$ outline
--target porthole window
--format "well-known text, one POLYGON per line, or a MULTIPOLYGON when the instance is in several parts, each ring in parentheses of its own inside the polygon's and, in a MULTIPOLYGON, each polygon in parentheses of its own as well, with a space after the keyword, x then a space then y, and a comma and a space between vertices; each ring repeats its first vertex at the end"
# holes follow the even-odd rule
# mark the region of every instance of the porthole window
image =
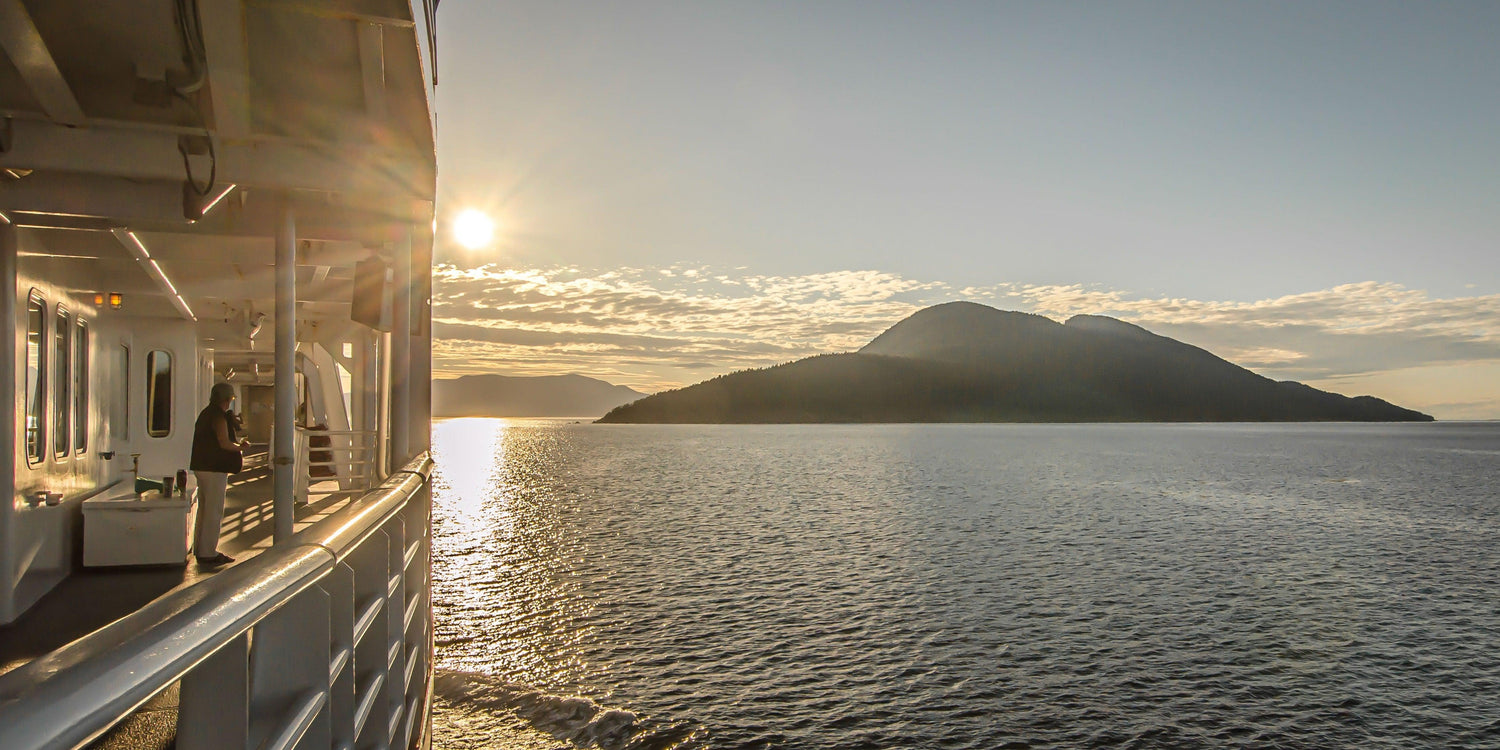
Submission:
POLYGON ((89 430, 88 411, 89 383, 89 329, 87 323, 80 319, 77 324, 77 330, 75 335, 74 380, 73 392, 74 396, 74 415, 73 419, 74 429, 74 451, 82 454, 87 448, 89 430))
POLYGON ((147 434, 152 437, 167 437, 171 431, 172 391, 172 378, 173 362, 171 353, 163 350, 153 350, 148 353, 146 362, 147 376, 147 434))
POLYGON ((55 454, 60 457, 68 455, 71 447, 69 428, 72 420, 72 371, 70 366, 72 343, 72 317, 66 309, 59 304, 55 317, 53 363, 53 372, 55 376, 53 445, 55 454))
POLYGON ((25 442, 28 465, 35 465, 44 459, 44 435, 46 392, 46 351, 45 330, 47 305, 45 301, 33 292, 28 298, 27 313, 25 416, 25 442))

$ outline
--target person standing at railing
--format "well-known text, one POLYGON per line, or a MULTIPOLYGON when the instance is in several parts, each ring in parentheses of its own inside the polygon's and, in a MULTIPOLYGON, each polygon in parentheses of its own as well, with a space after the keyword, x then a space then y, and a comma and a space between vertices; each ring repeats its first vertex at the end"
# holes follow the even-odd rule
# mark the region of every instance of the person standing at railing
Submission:
POLYGON ((234 388, 225 382, 213 385, 209 403, 199 414, 195 426, 190 465, 197 481, 199 496, 199 508, 194 538, 194 554, 199 565, 215 568, 235 560, 217 549, 224 510, 228 476, 242 470, 243 452, 249 445, 248 439, 237 439, 236 420, 231 417, 230 409, 235 399, 234 388))

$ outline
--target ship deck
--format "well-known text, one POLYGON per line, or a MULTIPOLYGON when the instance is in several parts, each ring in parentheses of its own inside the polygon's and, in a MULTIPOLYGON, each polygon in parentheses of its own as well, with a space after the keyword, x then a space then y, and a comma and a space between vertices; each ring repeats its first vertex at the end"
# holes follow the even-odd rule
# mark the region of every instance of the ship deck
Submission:
MULTIPOLYGON (((0 674, 10 671, 133 612, 160 596, 201 581, 233 566, 207 570, 190 561, 186 565, 79 568, 15 622, 0 627, 0 674)), ((261 468, 235 474, 228 488, 219 549, 240 562, 250 558, 271 545, 273 530, 273 485, 269 469, 261 468)), ((318 496, 320 490, 337 488, 332 481, 312 485, 313 501, 296 507, 295 529, 299 531, 349 503, 364 491, 336 491, 318 496)))
MULTIPOLYGON (((192 562, 179 566, 80 568, 56 587, 16 622, 0 627, 0 675, 113 622, 157 598, 210 577, 232 566, 208 570, 192 562)), ((225 514, 221 525, 220 550, 236 558, 236 564, 255 556, 271 545, 273 530, 273 484, 270 471, 264 467, 235 475, 227 489, 225 514)), ((173 747, 175 737, 178 691, 176 683, 150 701, 89 747, 97 750, 138 750, 173 747)), ((332 491, 296 508, 295 531, 299 531, 360 497, 363 491, 332 491)), ((312 493, 337 487, 332 481, 310 486, 312 493)))

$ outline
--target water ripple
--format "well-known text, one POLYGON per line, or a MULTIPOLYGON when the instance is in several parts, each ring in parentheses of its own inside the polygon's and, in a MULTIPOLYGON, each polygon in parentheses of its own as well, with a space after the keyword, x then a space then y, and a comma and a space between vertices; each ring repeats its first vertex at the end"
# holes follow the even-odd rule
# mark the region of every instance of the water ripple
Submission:
POLYGON ((1500 746, 1500 496, 1500 426, 996 425, 728 427, 604 426, 455 419, 435 425, 434 588, 440 668, 437 732, 440 747, 825 748, 1500 746))

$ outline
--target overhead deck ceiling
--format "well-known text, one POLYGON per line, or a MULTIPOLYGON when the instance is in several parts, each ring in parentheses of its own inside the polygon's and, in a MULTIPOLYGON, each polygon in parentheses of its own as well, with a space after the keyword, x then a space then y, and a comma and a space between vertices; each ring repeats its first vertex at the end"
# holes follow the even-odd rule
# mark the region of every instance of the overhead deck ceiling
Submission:
MULTIPOLYGON (((45 50, 89 124, 108 122, 165 125, 191 129, 206 124, 226 137, 273 136, 320 141, 364 142, 429 154, 433 145, 412 10, 401 0, 205 0, 197 1, 208 68, 204 88, 196 94, 204 119, 180 105, 165 107, 139 102, 137 79, 190 77, 173 0, 5 0, 7 22, 24 12, 33 28, 13 22, 5 33, 29 49, 45 50), (384 80, 384 90, 366 99, 365 76, 384 80)), ((45 95, 38 96, 41 63, 32 55, 18 55, 10 43, 0 64, 0 111, 10 118, 57 119, 45 95)))
POLYGON ((0 207, 5 218, 35 230, 39 246, 28 262, 85 291, 124 292, 131 315, 174 315, 178 312, 120 235, 126 230, 147 249, 196 313, 210 317, 221 304, 272 311, 274 235, 286 200, 297 216, 299 314, 347 317, 353 263, 375 255, 389 256, 410 242, 429 243, 435 180, 427 3, 417 0, 417 11, 399 0, 20 0, 0 0, 0 207), (213 173, 213 187, 198 198, 213 173), (194 212, 212 203, 201 219, 194 212))

